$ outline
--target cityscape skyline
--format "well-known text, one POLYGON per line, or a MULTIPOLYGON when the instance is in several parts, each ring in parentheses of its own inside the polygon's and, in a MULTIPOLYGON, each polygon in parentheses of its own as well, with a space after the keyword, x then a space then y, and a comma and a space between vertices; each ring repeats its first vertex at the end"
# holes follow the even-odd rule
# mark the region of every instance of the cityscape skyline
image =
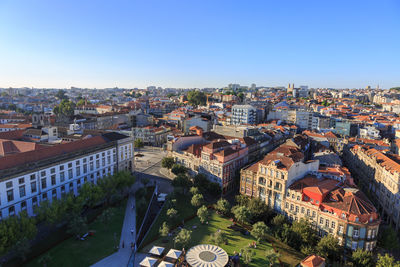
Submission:
POLYGON ((68 88, 72 86, 87 88, 122 87, 126 88, 143 87, 153 84, 165 87, 189 88, 222 87, 229 83, 285 85, 289 82, 308 85, 314 88, 362 88, 366 86, 386 88, 398 86, 398 79, 400 55, 398 51, 399 35, 394 34, 400 27, 400 21, 397 15, 400 7, 397 1, 376 2, 364 1, 325 3, 310 1, 305 4, 294 1, 282 3, 254 2, 250 5, 225 1, 203 1, 199 3, 121 1, 117 3, 87 2, 70 1, 66 3, 15 1, 7 1, 0 4, 0 35, 4 37, 0 43, 0 87, 11 87, 68 88))

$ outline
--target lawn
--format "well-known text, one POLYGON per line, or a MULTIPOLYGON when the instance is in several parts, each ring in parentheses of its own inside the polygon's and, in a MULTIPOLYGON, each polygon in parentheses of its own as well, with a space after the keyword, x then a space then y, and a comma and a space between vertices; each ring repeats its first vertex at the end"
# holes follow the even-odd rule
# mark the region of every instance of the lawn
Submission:
MULTIPOLYGON (((211 214, 208 225, 206 224, 201 224, 197 217, 185 223, 185 228, 192 230, 192 235, 190 243, 187 248, 189 248, 198 244, 205 244, 210 243, 210 235, 219 230, 223 231, 228 239, 228 245, 220 245, 229 255, 233 255, 235 251, 239 253, 241 248, 247 248, 249 244, 256 240, 250 235, 244 235, 239 232, 228 229, 232 222, 227 218, 217 215, 214 211, 210 210, 211 214), (197 225, 196 229, 192 228, 197 225)), ((280 258, 286 265, 294 266, 299 263, 302 258, 302 256, 295 254, 296 251, 279 242, 277 244, 275 240, 274 244, 280 252, 281 256, 280 258)), ((253 260, 249 266, 267 266, 267 262, 265 259, 265 251, 272 248, 271 243, 265 241, 258 244, 256 249, 252 249, 256 254, 253 259, 253 260)), ((172 238, 161 239, 161 238, 156 240, 152 243, 144 247, 141 251, 146 253, 154 244, 168 248, 173 248, 173 242, 172 238), (168 243, 164 242, 168 240, 168 243)))
MULTIPOLYGON (((98 219, 89 224, 89 230, 93 230, 96 231, 95 235, 87 238, 85 241, 79 241, 72 237, 62 242, 45 253, 50 255, 50 260, 48 266, 55 266, 59 267, 68 266, 89 266, 109 255, 115 252, 115 247, 119 241, 126 208, 126 201, 123 201, 119 206, 115 208, 115 212, 111 220, 108 225, 106 225, 98 219)), ((44 254, 27 263, 25 266, 41 267, 38 261, 44 254)))

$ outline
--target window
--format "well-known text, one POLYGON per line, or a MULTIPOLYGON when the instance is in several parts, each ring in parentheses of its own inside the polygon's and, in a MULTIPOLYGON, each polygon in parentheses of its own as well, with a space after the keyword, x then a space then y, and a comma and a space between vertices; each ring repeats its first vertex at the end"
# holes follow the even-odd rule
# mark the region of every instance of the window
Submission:
POLYGON ((343 234, 343 228, 345 228, 341 225, 339 225, 339 234, 343 234))
POLYGON ((51 168, 51 171, 50 169, 51 174, 54 174, 55 172, 55 168, 51 168))
POLYGON ((59 167, 60 171, 64 170, 64 165, 62 165, 59 167))
POLYGON ((77 167, 76 168, 76 175, 79 176, 80 176, 81 172, 80 174, 80 170, 81 170, 79 166, 77 167))
POLYGON ((47 200, 47 192, 42 194, 42 198, 44 201, 47 200))
POLYGON ((312 217, 315 217, 316 216, 316 212, 314 210, 312 213, 312 217))
POLYGON ((90 171, 93 171, 94 170, 94 166, 93 162, 90 162, 90 171))
POLYGON ((37 205, 37 197, 36 196, 32 198, 32 205, 35 206, 37 205))
POLYGON ((31 182, 31 193, 33 193, 37 192, 37 187, 36 182, 31 182))
POLYGON ((72 163, 68 163, 68 168, 72 168, 72 163))
POLYGON ((9 209, 9 215, 11 216, 15 215, 15 207, 14 206, 10 206, 9 209))
POLYGON ((329 227, 329 220, 326 220, 325 222, 325 226, 328 227, 329 227))
POLYGON ((307 209, 307 214, 306 212, 307 216, 310 216, 310 211, 311 210, 307 209))
POLYGON ((44 190, 47 186, 46 178, 45 178, 41 179, 42 190, 43 188, 44 190))
POLYGON ((65 180, 65 173, 64 172, 60 172, 60 182, 64 182, 65 180))
POLYGON ((7 198, 8 202, 10 202, 14 200, 13 191, 13 189, 9 190, 7 192, 7 198))
POLYGON ((57 191, 58 190, 54 189, 52 191, 52 197, 54 200, 57 196, 57 191))
POLYGON ((53 187, 56 183, 56 177, 57 176, 53 175, 51 177, 51 184, 53 187))
POLYGON ((323 219, 324 218, 320 217, 320 224, 323 224, 323 219))
POLYGON ((294 209, 294 205, 292 203, 290 206, 290 210, 293 210, 294 209))
POLYGON ((304 207, 301 207, 301 213, 305 214, 304 213, 305 209, 304 207))
POLYGON ((78 160, 74 163, 76 163, 76 165, 80 165, 80 160, 78 160))
POLYGON ((22 210, 26 210, 27 207, 26 202, 27 201, 23 201, 22 203, 21 201, 21 208, 22 210))
POLYGON ((23 185, 24 186, 20 186, 19 189, 19 194, 22 199, 23 196, 24 198, 26 194, 25 190, 25 186, 23 185))
POLYGON ((42 177, 46 176, 46 171, 41 171, 41 175, 42 177))
POLYGON ((296 206, 295 209, 296 212, 299 212, 299 206, 296 206))
POLYGON ((333 228, 333 230, 336 226, 336 224, 333 220, 331 223, 331 228, 333 228))
POLYGON ((19 180, 19 184, 23 184, 24 182, 24 178, 19 178, 18 182, 19 180))
POLYGON ((108 154, 107 159, 107 164, 110 164, 111 158, 108 154))
POLYGON ((35 174, 31 174, 33 175, 30 175, 30 180, 35 180, 35 174))
POLYGON ((69 169, 68 172, 68 178, 71 179, 73 178, 73 173, 72 169, 69 169))
POLYGON ((86 163, 87 162, 87 158, 84 158, 83 161, 83 163, 86 163))
POLYGON ((285 204, 285 208, 288 209, 289 207, 289 205, 287 201, 285 204))
POLYGON ((100 161, 98 160, 96 160, 96 167, 97 169, 100 168, 100 161))
POLYGON ((87 171, 87 164, 84 164, 83 167, 83 173, 85 173, 86 175, 87 171))
POLYGON ((352 250, 356 250, 357 248, 358 243, 355 241, 353 241, 352 244, 352 250))
POLYGON ((354 229, 353 233, 353 237, 358 238, 359 236, 359 230, 358 229, 354 229))
POLYGON ((6 187, 7 189, 12 187, 13 186, 12 181, 10 181, 6 183, 6 187))
POLYGON ((101 155, 97 154, 96 155, 96 159, 99 159, 99 156, 101 155))

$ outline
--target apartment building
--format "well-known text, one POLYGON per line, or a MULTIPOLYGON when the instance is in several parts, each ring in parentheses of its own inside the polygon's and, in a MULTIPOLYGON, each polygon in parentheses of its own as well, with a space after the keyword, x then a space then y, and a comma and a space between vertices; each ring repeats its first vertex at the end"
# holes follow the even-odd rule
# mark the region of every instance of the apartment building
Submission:
POLYGON ((78 190, 84 183, 88 182, 97 183, 98 180, 118 170, 133 170, 133 165, 129 164, 133 159, 133 139, 127 138, 126 136, 114 133, 110 133, 102 136, 96 136, 64 144, 47 147, 43 147, 4 156, 0 161, 0 218, 4 218, 15 215, 22 211, 26 210, 29 216, 34 215, 34 207, 43 201, 59 198, 68 193, 78 194, 78 190), (118 159, 117 154, 123 157, 118 159))
POLYGON ((231 123, 235 125, 246 124, 254 124, 256 123, 257 113, 257 109, 250 105, 234 105, 232 108, 232 118, 231 123))
POLYGON ((279 147, 267 155, 261 160, 250 166, 241 170, 240 193, 253 197, 257 197, 263 200, 269 206, 278 212, 282 211, 282 206, 284 199, 286 188, 290 185, 297 179, 301 178, 310 173, 314 174, 318 173, 319 161, 310 161, 304 162, 304 155, 298 147, 297 147, 284 144, 279 147))
POLYGON ((276 211, 286 216, 290 220, 299 220, 303 218, 308 220, 319 235, 334 234, 344 246, 353 250, 359 248, 371 250, 376 246, 376 240, 380 222, 379 216, 376 209, 363 193, 356 188, 347 169, 340 167, 319 167, 319 160, 304 162, 304 154, 296 147, 284 144, 269 154, 262 160, 246 168, 241 171, 240 193, 252 197, 259 198, 276 211))
POLYGON ((369 148, 366 146, 355 145, 345 150, 344 158, 346 161, 348 166, 359 182, 363 189, 371 193, 372 200, 376 205, 383 221, 392 225, 398 230, 400 227, 400 193, 399 189, 400 185, 400 156, 388 153, 386 154, 374 148, 369 148))
POLYGON ((160 127, 147 126, 145 127, 136 127, 132 128, 134 137, 137 139, 141 139, 145 144, 155 146, 162 146, 167 141, 167 137, 171 131, 171 128, 162 126, 160 127))
POLYGON ((354 187, 348 186, 345 182, 341 182, 334 179, 318 178, 310 175, 295 182, 287 188, 285 199, 285 204, 282 213, 286 215, 290 220, 295 221, 302 219, 308 220, 321 237, 328 234, 333 235, 339 239, 339 243, 349 249, 354 250, 358 249, 373 250, 376 245, 380 221, 379 216, 375 207, 361 191, 354 187))

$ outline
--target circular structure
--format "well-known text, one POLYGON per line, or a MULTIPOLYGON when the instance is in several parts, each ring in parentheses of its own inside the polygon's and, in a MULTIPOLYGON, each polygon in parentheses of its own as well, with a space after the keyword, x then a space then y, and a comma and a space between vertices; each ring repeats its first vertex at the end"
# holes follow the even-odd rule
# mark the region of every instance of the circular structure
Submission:
POLYGON ((206 244, 202 244, 191 248, 187 253, 186 257, 186 261, 188 262, 190 266, 195 267, 224 267, 228 262, 228 254, 221 248, 217 246, 206 244))

